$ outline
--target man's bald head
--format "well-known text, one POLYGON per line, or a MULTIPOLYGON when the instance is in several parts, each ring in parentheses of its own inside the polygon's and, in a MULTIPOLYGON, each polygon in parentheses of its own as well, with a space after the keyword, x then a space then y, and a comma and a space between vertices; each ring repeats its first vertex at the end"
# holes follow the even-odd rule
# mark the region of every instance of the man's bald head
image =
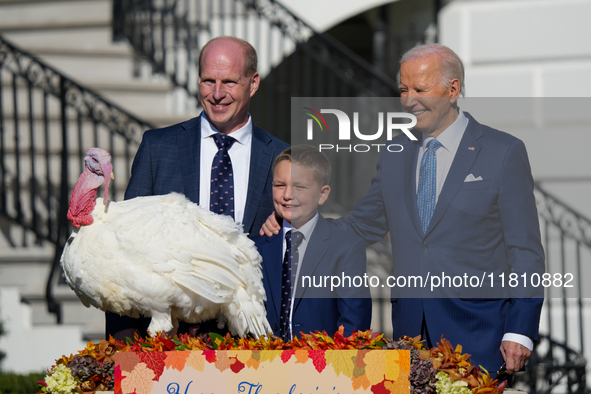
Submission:
POLYGON ((203 67, 203 58, 206 51, 214 44, 217 46, 231 47, 242 50, 243 66, 243 76, 249 77, 257 72, 257 55, 256 51, 251 44, 244 40, 235 37, 227 36, 220 36, 212 39, 205 44, 201 50, 198 61, 199 69, 199 76, 201 76, 201 71, 203 67))
POLYGON ((199 83, 199 93, 200 103, 209 122, 221 133, 228 134, 238 130, 246 124, 249 118, 248 111, 250 100, 258 89, 260 81, 260 77, 256 70, 256 53, 251 45, 242 40, 232 37, 220 37, 207 43, 200 54, 199 83))

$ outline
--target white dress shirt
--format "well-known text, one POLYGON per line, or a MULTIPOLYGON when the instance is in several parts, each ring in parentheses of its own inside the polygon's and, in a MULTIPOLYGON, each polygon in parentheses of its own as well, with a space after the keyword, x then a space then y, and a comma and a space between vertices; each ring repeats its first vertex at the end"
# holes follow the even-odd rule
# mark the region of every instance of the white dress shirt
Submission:
MULTIPOLYGON (((247 123, 241 128, 229 134, 237 141, 228 150, 232 164, 234 187, 234 221, 240 224, 243 222, 247 196, 249 176, 253 125, 250 114, 247 123)), ((212 135, 219 132, 207 119, 203 111, 201 114, 201 142, 200 165, 199 198, 199 205, 209 210, 210 200, 211 171, 213 159, 218 149, 216 144, 212 135)))
MULTIPOLYGON (((436 138, 443 146, 436 151, 437 163, 436 188, 436 203, 441 191, 454 159, 460 143, 468 124, 468 120, 461 110, 456 120, 436 138)), ((513 333, 505 333, 502 340, 516 342, 528 348, 530 351, 533 350, 533 341, 528 337, 524 335, 513 333)), ((423 140, 419 152, 416 170, 416 192, 418 192, 418 185, 420 166, 422 157, 426 149, 428 142, 434 138, 428 137, 423 140)))
POLYGON ((283 219, 283 251, 282 256, 284 256, 287 247, 285 238, 285 234, 289 231, 295 231, 299 232, 304 236, 298 248, 298 260, 297 269, 295 275, 295 279, 293 283, 293 288, 290 309, 290 322, 289 333, 290 339, 293 339, 293 332, 292 321, 294 304, 298 281, 299 278, 303 260, 306 250, 312 234, 318 221, 319 215, 317 211, 315 216, 298 229, 292 228, 290 223, 283 219))

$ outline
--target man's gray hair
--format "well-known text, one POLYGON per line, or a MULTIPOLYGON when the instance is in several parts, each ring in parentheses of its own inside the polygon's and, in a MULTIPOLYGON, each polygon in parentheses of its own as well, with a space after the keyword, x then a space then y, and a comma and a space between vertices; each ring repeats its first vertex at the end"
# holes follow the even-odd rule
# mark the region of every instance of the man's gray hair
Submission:
POLYGON ((443 77, 442 85, 448 87, 452 80, 457 78, 460 82, 461 89, 459 93, 463 96, 465 92, 464 75, 464 67, 462 62, 458 55, 454 51, 447 47, 439 44, 429 44, 425 45, 418 45, 408 51, 401 57, 400 64, 407 62, 432 56, 437 56, 443 77))

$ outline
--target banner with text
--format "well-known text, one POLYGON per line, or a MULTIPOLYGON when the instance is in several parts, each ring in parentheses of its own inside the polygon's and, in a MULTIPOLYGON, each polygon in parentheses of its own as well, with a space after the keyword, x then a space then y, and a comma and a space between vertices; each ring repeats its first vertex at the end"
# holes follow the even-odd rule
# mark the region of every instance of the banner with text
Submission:
POLYGON ((257 394, 319 394, 323 393, 340 394, 381 392, 408 394, 410 389, 409 377, 410 357, 408 350, 354 350, 229 350, 149 352, 142 353, 122 352, 115 355, 116 393, 133 394, 167 393, 172 394, 227 394, 234 393, 257 394))

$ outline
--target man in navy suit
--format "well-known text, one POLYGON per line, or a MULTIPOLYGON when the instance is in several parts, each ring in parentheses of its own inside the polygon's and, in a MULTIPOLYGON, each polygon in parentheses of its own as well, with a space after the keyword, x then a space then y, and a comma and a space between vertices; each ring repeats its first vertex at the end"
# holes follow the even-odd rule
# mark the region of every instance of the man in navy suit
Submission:
POLYGON ((315 147, 299 145, 289 148, 278 156, 273 167, 273 200, 276 214, 283 219, 283 226, 278 235, 255 237, 254 240, 262 256, 263 283, 267 297, 266 305, 267 317, 275 335, 280 336, 287 342, 301 332, 325 331, 331 336, 343 325, 345 337, 351 335, 354 330, 368 330, 371 323, 371 296, 368 288, 354 288, 355 278, 363 278, 366 266, 365 242, 354 234, 343 230, 325 220, 317 211, 318 205, 323 205, 330 193, 330 160, 315 147), (344 283, 343 275, 350 276, 350 283, 344 283), (339 284, 335 279, 324 282, 325 277, 338 278, 339 284), (334 289, 330 288, 331 283, 335 285, 334 289))
MULTIPOLYGON (((507 278, 510 272, 527 275, 544 273, 544 253, 542 248, 530 166, 524 144, 510 135, 479 124, 470 115, 459 110, 457 100, 463 87, 463 66, 458 56, 448 48, 436 44, 414 48, 401 59, 400 83, 401 99, 406 111, 415 115, 418 141, 411 141, 403 134, 391 142, 403 145, 403 152, 382 154, 368 194, 355 206, 348 219, 338 222, 346 228, 352 228, 371 243, 390 233, 396 276, 414 273, 443 272, 481 276, 484 271, 496 278, 503 272, 507 278), (435 206, 423 229, 419 210, 423 159, 433 138, 437 141, 436 158, 435 206)), ((505 362, 508 373, 517 372, 526 362, 537 339, 542 299, 525 297, 519 290, 516 297, 470 298, 396 298, 393 291, 392 308, 394 336, 422 334, 433 344, 443 335, 453 343, 460 343, 476 364, 494 372, 505 362)))
MULTIPOLYGON (((125 199, 141 196, 166 194, 172 192, 184 193, 191 201, 209 209, 214 202, 210 190, 212 179, 212 162, 219 149, 214 138, 218 134, 232 137, 234 141, 227 150, 231 160, 234 196, 232 214, 236 222, 241 223, 246 233, 256 235, 253 229, 258 229, 272 210, 272 165, 275 158, 288 145, 254 125, 248 112, 250 99, 258 89, 260 80, 257 69, 257 55, 253 47, 247 42, 234 37, 219 37, 211 40, 202 48, 199 59, 199 85, 200 101, 203 111, 200 116, 179 124, 145 132, 142 142, 135 157, 125 199)), ((147 324, 139 320, 107 313, 106 335, 118 333, 117 337, 133 336, 133 332, 138 328, 144 335, 147 324)))
MULTIPOLYGON (((390 233, 394 265, 394 277, 419 275, 424 279, 434 273, 472 277, 490 275, 496 280, 504 273, 506 290, 508 286, 507 279, 511 273, 527 278, 544 273, 544 258, 533 191, 533 181, 525 146, 521 141, 507 134, 480 124, 468 114, 459 110, 457 100, 463 88, 464 70, 460 58, 446 46, 428 45, 411 49, 401 60, 400 80, 401 100, 406 111, 416 116, 417 122, 414 131, 418 141, 413 141, 403 134, 391 141, 404 147, 400 152, 383 152, 368 194, 357 203, 348 217, 334 221, 338 225, 354 231, 369 243, 377 242, 390 233)), ((522 283, 506 293, 496 292, 501 283, 496 282, 495 292, 466 292, 462 289, 445 297, 434 298, 429 288, 392 289, 392 318, 394 337, 422 334, 430 347, 443 336, 454 344, 463 344, 463 351, 472 355, 472 361, 493 373, 505 362, 507 371, 513 373, 521 369, 529 357, 534 343, 537 339, 543 292, 528 293, 522 283)), ((278 230, 270 221, 268 229, 278 230)))

